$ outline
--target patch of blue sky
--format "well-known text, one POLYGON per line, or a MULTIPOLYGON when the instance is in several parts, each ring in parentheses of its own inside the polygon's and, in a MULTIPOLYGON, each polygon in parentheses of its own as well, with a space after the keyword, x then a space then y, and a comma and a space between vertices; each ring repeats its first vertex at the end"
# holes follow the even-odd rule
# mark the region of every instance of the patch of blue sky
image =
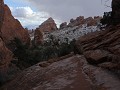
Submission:
POLYGON ((33 11, 37 11, 37 9, 32 6, 31 5, 31 4, 25 1, 21 0, 4 0, 4 3, 8 5, 10 7, 16 8, 17 7, 28 7, 32 8, 33 11))

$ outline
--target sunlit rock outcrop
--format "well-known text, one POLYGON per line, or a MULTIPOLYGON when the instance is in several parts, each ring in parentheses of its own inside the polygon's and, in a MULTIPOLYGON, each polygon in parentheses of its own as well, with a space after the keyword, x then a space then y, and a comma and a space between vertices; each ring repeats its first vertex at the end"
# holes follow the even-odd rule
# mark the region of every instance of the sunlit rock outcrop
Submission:
POLYGON ((30 39, 29 36, 28 31, 23 28, 18 20, 13 17, 9 8, 7 5, 5 5, 3 6, 3 10, 4 14, 3 12, 3 17, 0 17, 4 19, 3 20, 1 28, 1 35, 5 43, 6 45, 7 43, 7 45, 11 43, 11 39, 12 41, 15 37, 16 38, 20 39, 21 42, 25 44, 29 44, 30 43, 30 39))
POLYGON ((100 64, 105 63, 107 64, 104 64, 104 67, 113 69, 120 70, 120 44, 119 46, 120 38, 120 27, 119 25, 117 26, 111 26, 105 29, 107 30, 103 31, 92 33, 82 37, 81 36, 77 42, 77 45, 80 51, 85 55, 89 62, 90 63, 94 64, 96 61, 97 63, 95 64, 100 64), (109 62, 107 63, 105 62, 109 62), (107 65, 108 64, 110 65, 107 65))
POLYGON ((35 30, 34 37, 34 41, 36 45, 40 45, 42 43, 43 39, 43 35, 54 31, 58 29, 57 28, 55 21, 51 18, 49 18, 44 22, 35 30))

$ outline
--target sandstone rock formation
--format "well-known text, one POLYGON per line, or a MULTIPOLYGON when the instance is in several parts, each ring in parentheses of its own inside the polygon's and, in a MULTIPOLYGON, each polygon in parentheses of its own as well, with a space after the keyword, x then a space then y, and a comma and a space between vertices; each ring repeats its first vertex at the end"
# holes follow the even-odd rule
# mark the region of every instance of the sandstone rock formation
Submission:
POLYGON ((7 5, 4 5, 3 8, 3 13, 4 11, 3 15, 4 13, 3 17, 0 18, 3 18, 1 29, 0 32, 1 30, 1 36, 3 39, 4 41, 6 45, 7 43, 7 45, 11 43, 11 39, 12 40, 15 38, 17 38, 21 40, 24 44, 29 44, 30 42, 30 40, 29 36, 28 31, 23 28, 18 20, 13 17, 9 8, 7 5))
POLYGON ((103 61, 96 64, 100 64, 104 62, 111 62, 111 65, 114 64, 112 65, 116 67, 113 67, 115 69, 116 68, 116 70, 119 70, 120 66, 119 67, 120 63, 120 44, 119 46, 120 38, 120 25, 116 26, 111 26, 107 28, 106 29, 105 31, 97 32, 89 34, 86 36, 81 37, 77 42, 77 47, 79 48, 79 52, 80 51, 84 54, 86 54, 86 52, 90 52, 92 53, 87 56, 90 59, 87 58, 91 64, 93 61, 93 60, 96 61, 103 61), (96 53, 96 50, 98 50, 100 51, 96 53), (105 51, 101 53, 100 53, 101 51, 105 51), (92 59, 91 61, 90 58, 92 59))
POLYGON ((7 49, 4 43, 0 37, 0 84, 4 83, 5 82, 7 77, 7 73, 8 67, 12 59, 13 54, 12 53, 11 51, 7 49))
POLYGON ((43 33, 38 29, 40 28, 37 28, 34 33, 34 43, 35 45, 39 45, 42 44, 43 38, 43 33))
POLYGON ((49 18, 38 27, 39 31, 43 32, 41 33, 47 32, 51 32, 58 29, 57 28, 55 21, 50 17, 51 18, 49 18))
POLYGON ((60 29, 63 29, 67 27, 67 22, 63 22, 65 23, 60 24, 60 29))
POLYGON ((4 11, 4 4, 3 0, 1 0, 0 3, 0 13, 1 11, 0 16, 0 38, 1 36, 1 28, 3 23, 4 11))
POLYGON ((87 26, 95 26, 99 23, 97 22, 101 22, 99 21, 103 18, 99 16, 95 16, 94 18, 90 17, 89 17, 85 19, 85 24, 86 22, 87 26))
POLYGON ((108 60, 107 60, 109 55, 109 52, 103 50, 99 50, 95 49, 97 50, 91 50, 84 52, 84 55, 88 62, 92 64, 96 64, 94 65, 107 61, 110 61, 108 60))
MULTIPOLYGON (((80 37, 80 38, 76 43, 77 48, 75 47, 78 51, 79 52, 83 54, 84 55, 75 55, 71 54, 63 57, 53 59, 39 63, 19 73, 14 80, 11 81, 7 83, 7 84, 0 88, 0 90, 119 90, 120 88, 120 81, 119 77, 120 65, 120 25, 116 25, 118 26, 111 26, 107 27, 104 31, 96 32, 85 35, 87 36, 80 37)), ((1 32, 0 37, 1 35, 0 42, 0 81, 4 82, 7 76, 6 77, 7 69, 9 64, 12 59, 12 55, 11 51, 7 49, 4 43, 9 44, 11 40, 15 37, 19 38, 21 41, 26 43, 29 42, 28 34, 24 30, 21 26, 19 22, 12 17, 9 9, 6 5, 1 7, 3 7, 4 14, 0 14, 1 18, 3 16, 5 17, 1 19, 0 26, 3 29, 0 29, 1 32), (9 15, 11 16, 6 16, 9 15), (10 25, 12 24, 13 26, 10 25)), ((42 43, 44 33, 48 33, 57 30, 56 24, 52 18, 49 18, 49 19, 36 29, 35 32, 34 40, 36 45, 38 45, 42 43)), ((83 24, 87 24, 89 26, 93 26, 97 24, 101 17, 93 17, 95 18, 90 17, 85 19, 81 16, 76 19, 77 20, 71 19, 69 24, 67 27, 72 27, 79 26, 83 24)), ((61 23, 61 28, 65 28, 67 23, 63 23, 62 25, 61 23)), ((118 13, 116 14, 115 14, 115 18, 120 14, 118 13)), ((113 13, 114 11, 118 10, 113 8, 113 13)), ((113 1, 117 1, 119 0, 115 0, 113 1)), ((115 5, 113 2, 113 6, 115 5)))
POLYGON ((25 70, 21 73, 12 81, 5 85, 1 88, 0 89, 3 90, 9 89, 10 90, 119 90, 120 86, 120 82, 118 78, 117 78, 112 74, 108 71, 94 66, 89 65, 84 57, 85 56, 76 55, 74 56, 70 56, 60 60, 61 59, 56 60, 56 62, 52 62, 51 64, 47 64, 51 62, 50 61, 44 62, 44 67, 41 67, 41 63, 39 63, 25 70), (45 64, 46 62, 46 66, 45 64))
POLYGON ((75 19, 71 19, 69 24, 67 25, 71 27, 72 27, 81 25, 85 23, 84 20, 84 16, 80 16, 78 17, 74 20, 75 19))
POLYGON ((27 68, 27 72, 25 71, 18 76, 15 80, 6 86, 2 88, 4 90, 5 88, 11 90, 15 89, 20 90, 33 90, 31 89, 38 90, 92 90, 91 88, 91 84, 89 80, 85 75, 82 70, 80 60, 76 57, 73 56, 57 62, 55 62, 48 66, 44 67, 40 67, 39 64, 28 69, 27 68), (18 81, 18 83, 15 82, 18 81), (24 79, 25 78, 27 79, 24 79), (22 82, 24 83, 21 83, 22 82), (82 83, 79 83, 80 82, 82 83))
POLYGON ((12 40, 14 40, 14 38, 16 38, 20 39, 20 41, 24 44, 28 44, 28 46, 30 42, 30 38, 27 30, 26 30, 21 26, 20 22, 13 17, 10 10, 8 6, 4 4, 4 0, 0 0, 0 84, 6 81, 8 79, 7 75, 8 75, 7 71, 8 73, 9 66, 13 58, 13 53, 9 50, 12 50, 12 46, 10 45, 12 40))
POLYGON ((75 19, 71 19, 69 25, 68 23, 68 27, 80 26, 84 24, 87 24, 87 26, 96 26, 98 22, 101 22, 99 21, 103 18, 99 16, 95 16, 93 19, 92 17, 84 18, 84 16, 80 16, 78 17, 74 20, 75 19))
POLYGON ((57 27, 55 21, 51 18, 48 19, 44 22, 37 28, 36 29, 34 35, 34 41, 36 45, 38 45, 42 43, 43 35, 44 34, 50 33, 51 32, 57 30, 57 27))

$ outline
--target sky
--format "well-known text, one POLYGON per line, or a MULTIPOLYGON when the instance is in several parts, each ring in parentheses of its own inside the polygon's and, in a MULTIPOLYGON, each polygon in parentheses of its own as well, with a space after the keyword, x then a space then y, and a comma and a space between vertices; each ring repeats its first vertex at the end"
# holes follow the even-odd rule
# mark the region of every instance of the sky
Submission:
POLYGON ((9 6, 14 17, 20 21, 22 25, 26 28, 26 27, 30 29, 34 28, 34 29, 39 26, 39 25, 50 17, 52 17, 58 25, 63 22, 69 22, 71 18, 75 18, 74 19, 79 16, 83 16, 87 17, 92 16, 92 17, 97 16, 102 16, 104 12, 109 11, 111 11, 111 8, 108 6, 111 6, 111 0, 107 1, 109 0, 4 0, 5 4, 7 4, 9 6))

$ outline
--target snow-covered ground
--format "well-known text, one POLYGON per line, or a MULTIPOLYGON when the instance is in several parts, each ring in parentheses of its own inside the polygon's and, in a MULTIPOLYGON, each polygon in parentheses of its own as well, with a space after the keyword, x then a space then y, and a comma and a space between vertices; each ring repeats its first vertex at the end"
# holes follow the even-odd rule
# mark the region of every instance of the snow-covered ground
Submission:
POLYGON ((88 28, 86 24, 85 24, 83 25, 81 26, 83 27, 78 26, 70 28, 72 27, 70 27, 59 30, 57 30, 53 32, 46 34, 45 33, 43 39, 44 37, 44 41, 50 41, 51 37, 55 40, 59 40, 60 43, 67 42, 69 42, 73 40, 74 38, 76 40, 80 37, 89 33, 97 31, 100 31, 99 26, 89 26, 88 28))

